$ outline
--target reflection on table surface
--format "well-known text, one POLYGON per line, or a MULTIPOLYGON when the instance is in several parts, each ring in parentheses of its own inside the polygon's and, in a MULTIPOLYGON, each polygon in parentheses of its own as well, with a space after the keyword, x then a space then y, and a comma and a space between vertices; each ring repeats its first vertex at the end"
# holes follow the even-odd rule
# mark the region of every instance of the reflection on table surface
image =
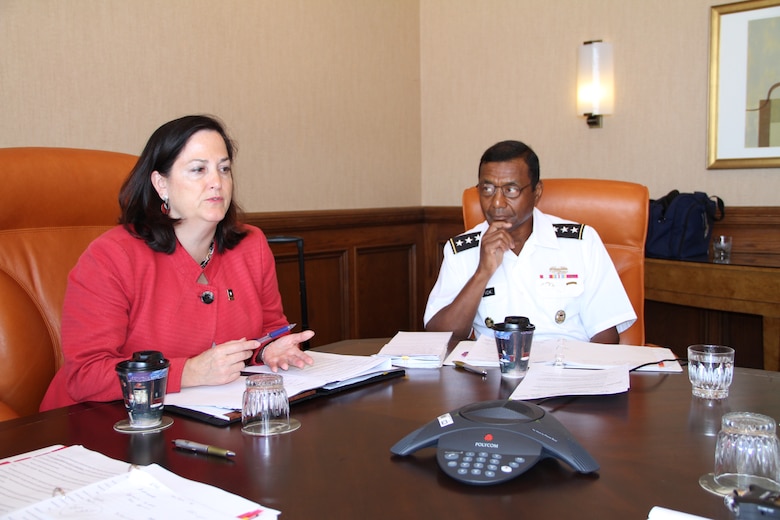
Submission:
MULTIPOLYGON (((134 464, 158 463, 184 477, 215 485, 281 511, 283 518, 510 518, 644 518, 654 505, 711 518, 730 518, 721 499, 699 488, 698 477, 712 470, 716 435, 723 412, 745 410, 780 418, 780 373, 737 368, 728 400, 711 402, 692 398, 687 374, 631 373, 631 391, 616 395, 555 398, 536 402, 565 425, 601 466, 598 474, 582 475, 556 460, 546 459, 517 478, 497 486, 478 487, 461 484, 445 476, 437 466, 434 449, 428 448, 408 457, 393 457, 389 450, 399 439, 441 414, 478 401, 506 398, 514 389, 492 368, 485 378, 450 367, 438 369, 408 369, 406 376, 292 406, 292 415, 303 424, 297 432, 277 437, 254 437, 241 434, 239 423, 222 429, 175 415, 172 427, 153 435, 129 435, 115 432, 111 426, 126 414, 121 403, 82 404, 0 424, 0 456, 7 456, 54 444, 79 444, 134 464), (179 437, 231 449, 237 453, 234 461, 173 450, 171 441, 179 437)), ((384 340, 351 340, 319 348, 345 354, 370 354, 379 350, 384 340)))

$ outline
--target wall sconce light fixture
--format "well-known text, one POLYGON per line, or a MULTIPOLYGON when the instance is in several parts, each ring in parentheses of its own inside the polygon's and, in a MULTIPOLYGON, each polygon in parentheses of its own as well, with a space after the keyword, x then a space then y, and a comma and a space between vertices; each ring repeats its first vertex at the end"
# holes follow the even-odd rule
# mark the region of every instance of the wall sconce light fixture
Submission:
POLYGON ((612 45, 598 40, 585 42, 579 49, 578 64, 577 97, 577 113, 586 116, 588 126, 592 128, 602 128, 602 115, 612 114, 614 109, 614 70, 612 45))

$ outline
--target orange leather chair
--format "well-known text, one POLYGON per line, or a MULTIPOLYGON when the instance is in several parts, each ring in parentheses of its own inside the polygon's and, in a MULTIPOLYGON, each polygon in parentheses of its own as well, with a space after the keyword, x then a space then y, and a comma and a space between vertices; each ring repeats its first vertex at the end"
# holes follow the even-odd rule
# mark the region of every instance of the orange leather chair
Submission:
POLYGON ((119 215, 118 194, 121 184, 137 160, 135 156, 113 152, 59 148, 0 148, 0 162, 3 168, 3 187, 0 191, 0 332, 0 421, 36 413, 51 379, 62 363, 60 339, 61 311, 68 274, 90 242, 117 223, 119 215))
MULTIPOLYGON (((649 191, 645 185, 622 181, 591 179, 543 179, 543 193, 537 207, 544 212, 561 218, 589 225, 597 230, 616 268, 637 316, 637 321, 619 336, 621 344, 643 345, 645 339, 644 316, 644 264, 649 202, 649 191)), ((463 192, 463 217, 466 230, 485 220, 476 187, 470 187, 463 192)))

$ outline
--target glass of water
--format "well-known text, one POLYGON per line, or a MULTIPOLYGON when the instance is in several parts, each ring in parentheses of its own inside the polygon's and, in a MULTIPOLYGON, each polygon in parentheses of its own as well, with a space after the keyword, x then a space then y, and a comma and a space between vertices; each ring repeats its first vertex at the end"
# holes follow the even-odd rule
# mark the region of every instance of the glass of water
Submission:
POLYGON ((728 346, 699 344, 688 346, 688 369, 689 379, 692 385, 692 394, 696 397, 708 399, 723 399, 727 397, 733 376, 734 360, 734 349, 728 346))

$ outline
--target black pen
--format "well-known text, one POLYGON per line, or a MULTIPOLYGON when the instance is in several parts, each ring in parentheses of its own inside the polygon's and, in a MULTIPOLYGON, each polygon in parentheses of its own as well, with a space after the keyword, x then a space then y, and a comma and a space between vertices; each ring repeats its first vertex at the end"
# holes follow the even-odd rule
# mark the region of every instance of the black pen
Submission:
POLYGON ((187 440, 177 439, 172 442, 178 448, 205 454, 227 458, 236 456, 235 452, 229 450, 187 440))
POLYGON ((469 372, 483 376, 487 376, 487 371, 481 368, 479 368, 459 360, 452 361, 456 367, 463 369, 469 372))

